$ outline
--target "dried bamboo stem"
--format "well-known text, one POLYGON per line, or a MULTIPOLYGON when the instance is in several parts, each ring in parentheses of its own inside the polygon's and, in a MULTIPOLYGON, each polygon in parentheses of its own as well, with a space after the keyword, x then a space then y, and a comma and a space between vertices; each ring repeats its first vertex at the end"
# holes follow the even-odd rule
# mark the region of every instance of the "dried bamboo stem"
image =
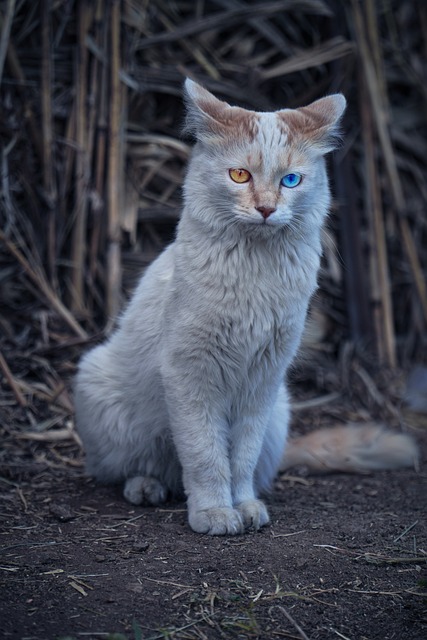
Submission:
POLYGON ((86 37, 90 7, 87 6, 84 0, 80 0, 78 7, 78 41, 76 49, 76 139, 77 146, 76 163, 76 192, 75 219, 73 228, 72 249, 72 261, 73 265, 72 276, 72 310, 77 313, 84 313, 84 282, 87 210, 87 186, 88 180, 87 135, 86 102, 87 93, 86 89, 87 75, 87 56, 86 37))
POLYGON ((111 94, 109 122, 109 147, 107 191, 108 195, 108 239, 107 262, 107 312, 110 320, 117 315, 119 309, 121 280, 120 214, 120 177, 121 173, 120 150, 120 118, 121 114, 120 67, 120 0, 113 0, 111 8, 110 31, 110 90, 111 94))
POLYGON ((74 101, 69 115, 67 121, 65 131, 65 139, 68 143, 64 153, 64 168, 61 179, 58 183, 58 188, 59 192, 58 199, 58 206, 60 213, 60 224, 58 224, 58 230, 60 234, 66 226, 66 222, 65 222, 68 212, 68 206, 67 195, 70 189, 73 174, 75 151, 75 145, 71 142, 75 140, 76 120, 76 105, 74 101))
POLYGON ((89 250, 88 279, 89 290, 92 302, 96 297, 94 286, 99 263, 98 256, 105 203, 106 190, 105 179, 105 165, 107 129, 107 105, 108 67, 106 63, 108 59, 108 38, 109 16, 105 13, 104 0, 97 0, 95 12, 95 40, 98 47, 104 53, 101 61, 97 60, 99 77, 97 85, 97 101, 96 120, 94 134, 94 177, 95 197, 92 201, 91 211, 92 215, 92 226, 89 250))
POLYGON ((378 25, 375 0, 365 0, 366 20, 368 31, 368 36, 370 48, 372 52, 372 57, 377 74, 378 85, 382 103, 384 110, 389 108, 388 100, 386 84, 383 67, 383 63, 381 47, 378 36, 378 25))
MULTIPOLYGON (((394 327, 390 288, 390 284, 385 231, 381 195, 378 176, 378 169, 375 158, 375 136, 370 107, 361 99, 360 106, 362 118, 362 132, 365 152, 366 200, 366 209, 369 227, 370 245, 369 249, 370 259, 370 279, 374 324, 378 356, 380 361, 391 367, 396 367, 396 357, 394 327)), ((365 84, 362 80, 360 95, 365 95, 366 89, 365 84)))
MULTIPOLYGON (((377 176, 377 168, 375 160, 375 151, 372 139, 375 135, 371 113, 371 107, 361 100, 360 104, 362 120, 362 132, 365 152, 366 200, 366 211, 369 224, 370 246, 370 264, 371 290, 376 343, 379 359, 390 366, 394 366, 396 362, 393 329, 393 322, 391 302, 389 296, 389 280, 388 275, 387 252, 385 241, 382 206, 377 176)), ((356 28, 359 32, 358 39, 364 38, 360 51, 363 61, 367 64, 366 58, 369 54, 362 27, 362 17, 360 13, 356 20, 356 28)), ((372 83, 366 87, 366 83, 362 82, 360 95, 364 95, 364 88, 375 92, 375 97, 379 100, 376 90, 376 85, 372 83)))
POLYGON ((42 113, 42 120, 43 170, 43 183, 48 209, 48 237, 47 258, 50 280, 54 289, 58 289, 56 267, 56 226, 55 222, 56 202, 56 191, 54 177, 53 141, 52 120, 52 102, 53 56, 51 50, 51 22, 52 0, 43 0, 42 5, 42 71, 41 75, 42 91, 41 109, 42 113))

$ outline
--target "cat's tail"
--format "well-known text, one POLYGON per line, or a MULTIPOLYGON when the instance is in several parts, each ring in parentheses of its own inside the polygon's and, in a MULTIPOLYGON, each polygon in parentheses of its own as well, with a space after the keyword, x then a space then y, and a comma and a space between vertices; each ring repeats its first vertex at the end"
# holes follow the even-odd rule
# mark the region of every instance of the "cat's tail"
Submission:
POLYGON ((361 473, 373 470, 388 469, 395 469, 405 467, 418 467, 419 453, 416 443, 409 435, 388 430, 382 426, 375 424, 364 424, 320 429, 300 437, 290 438, 279 470, 284 471, 298 465, 303 465, 313 472, 344 472, 361 473))

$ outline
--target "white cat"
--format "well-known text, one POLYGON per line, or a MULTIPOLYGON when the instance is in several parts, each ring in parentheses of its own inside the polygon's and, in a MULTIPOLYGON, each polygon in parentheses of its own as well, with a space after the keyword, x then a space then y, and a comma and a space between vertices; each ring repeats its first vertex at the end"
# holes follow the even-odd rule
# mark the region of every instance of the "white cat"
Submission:
POLYGON ((251 526, 257 529, 269 521, 267 509, 257 495, 268 488, 282 463, 287 436, 289 409, 284 377, 298 349, 310 298, 314 292, 321 253, 320 235, 330 202, 324 155, 333 148, 339 120, 346 106, 343 95, 331 95, 303 108, 266 113, 251 112, 222 102, 191 80, 185 81, 189 129, 197 140, 184 185, 184 207, 175 240, 147 270, 110 341, 90 351, 82 360, 75 384, 76 422, 86 450, 88 472, 103 482, 125 481, 124 495, 130 502, 158 504, 184 490, 187 498, 189 524, 194 531, 212 534, 236 534, 251 526))

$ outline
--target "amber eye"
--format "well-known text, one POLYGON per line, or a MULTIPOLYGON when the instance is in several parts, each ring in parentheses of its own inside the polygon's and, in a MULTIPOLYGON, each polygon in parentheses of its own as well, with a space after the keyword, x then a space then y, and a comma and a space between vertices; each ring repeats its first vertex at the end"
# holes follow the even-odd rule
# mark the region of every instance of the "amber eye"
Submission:
POLYGON ((244 183, 248 182, 251 178, 251 175, 247 170, 239 168, 241 169, 230 169, 229 172, 230 177, 234 182, 239 183, 244 183))

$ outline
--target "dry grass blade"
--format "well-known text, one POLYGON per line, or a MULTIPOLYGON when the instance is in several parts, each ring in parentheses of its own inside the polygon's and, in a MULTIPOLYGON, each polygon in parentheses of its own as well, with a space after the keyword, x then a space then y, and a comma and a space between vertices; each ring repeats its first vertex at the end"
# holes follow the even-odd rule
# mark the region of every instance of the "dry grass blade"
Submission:
POLYGON ((309 640, 309 638, 298 623, 297 623, 291 615, 283 606, 277 605, 277 609, 279 609, 291 623, 295 628, 304 640, 309 640))
POLYGON ((349 55, 354 54, 354 44, 347 42, 343 37, 336 37, 310 49, 305 50, 272 67, 262 70, 260 73, 261 78, 265 80, 304 70, 312 67, 316 67, 349 55))
POLYGON ((63 319, 66 323, 80 338, 87 339, 88 335, 67 308, 63 304, 51 288, 43 274, 34 271, 26 259, 13 243, 5 236, 4 232, 0 230, 0 242, 3 242, 5 246, 11 254, 18 262, 32 281, 34 282, 52 307, 63 319))

